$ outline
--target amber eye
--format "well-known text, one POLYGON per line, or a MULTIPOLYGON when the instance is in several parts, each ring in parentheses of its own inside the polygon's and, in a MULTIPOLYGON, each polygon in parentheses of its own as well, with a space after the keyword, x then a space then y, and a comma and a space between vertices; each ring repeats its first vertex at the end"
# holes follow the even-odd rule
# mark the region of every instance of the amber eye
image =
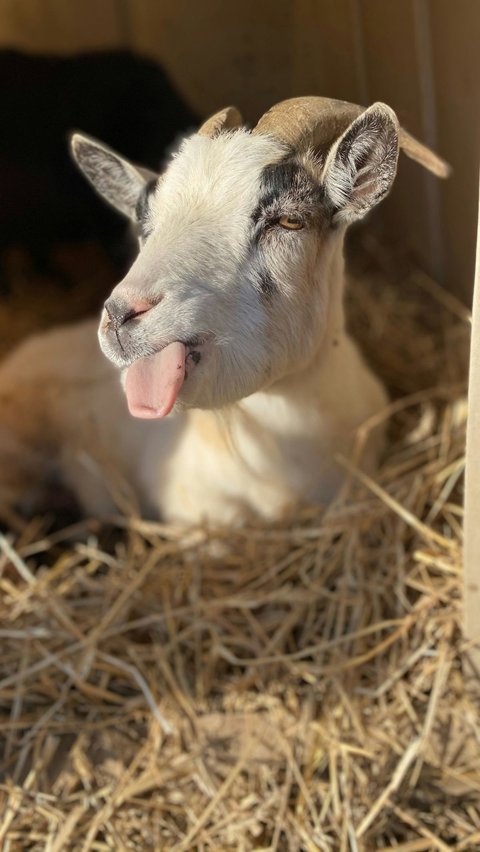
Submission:
POLYGON ((300 219, 290 216, 285 215, 285 216, 280 217, 278 221, 281 227, 292 230, 298 230, 303 228, 303 223, 300 219))

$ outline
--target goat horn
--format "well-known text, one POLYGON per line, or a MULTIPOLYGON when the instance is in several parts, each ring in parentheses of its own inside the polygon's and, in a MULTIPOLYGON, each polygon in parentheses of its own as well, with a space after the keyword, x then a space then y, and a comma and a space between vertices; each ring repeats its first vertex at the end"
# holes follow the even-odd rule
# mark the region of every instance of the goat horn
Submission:
MULTIPOLYGON (((264 114, 254 129, 254 134, 270 134, 290 147, 301 150, 309 148, 326 152, 337 138, 344 132, 351 122, 364 111, 364 107, 347 102, 328 98, 311 96, 291 99, 278 103, 264 114)), ((400 127, 399 144, 405 154, 439 177, 446 178, 450 172, 450 166, 433 151, 400 127)))
POLYGON ((206 136, 213 138, 224 130, 234 129, 240 127, 243 122, 242 117, 237 108, 233 106, 229 106, 213 115, 202 124, 198 131, 198 135, 206 136))

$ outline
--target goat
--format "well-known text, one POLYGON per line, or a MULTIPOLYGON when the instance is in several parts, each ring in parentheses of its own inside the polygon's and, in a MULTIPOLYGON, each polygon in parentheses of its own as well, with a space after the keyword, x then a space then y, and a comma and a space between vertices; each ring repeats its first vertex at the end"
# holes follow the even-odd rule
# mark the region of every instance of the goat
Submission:
MULTIPOLYGON (((388 194, 396 174, 399 148, 441 177, 449 170, 440 158, 400 128, 394 110, 379 102, 366 109, 344 102, 310 96, 281 102, 266 113, 252 131, 245 129, 238 111, 231 106, 207 120, 197 133, 185 139, 161 177, 136 166, 94 139, 75 133, 70 144, 78 166, 102 197, 137 224, 140 232, 140 254, 105 304, 98 335, 105 358, 97 348, 96 323, 90 321, 44 334, 23 344, 0 369, 0 450, 3 455, 3 498, 14 503, 32 490, 35 481, 59 471, 86 511, 97 514, 112 510, 112 493, 121 481, 131 484, 143 510, 172 522, 232 522, 248 511, 271 520, 299 501, 329 502, 343 480, 336 454, 349 454, 356 428, 386 405, 386 391, 365 363, 345 328, 343 302, 344 269, 343 246, 347 225, 361 218, 388 194)), ((381 429, 372 434, 364 462, 374 466, 384 443, 381 429)))

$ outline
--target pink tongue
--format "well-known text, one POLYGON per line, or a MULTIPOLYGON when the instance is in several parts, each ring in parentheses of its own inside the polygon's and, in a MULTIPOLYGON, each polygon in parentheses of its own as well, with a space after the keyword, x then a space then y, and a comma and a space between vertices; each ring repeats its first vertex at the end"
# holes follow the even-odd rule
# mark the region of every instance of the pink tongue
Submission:
POLYGON ((184 344, 175 341, 153 356, 135 361, 127 371, 125 387, 129 410, 132 415, 139 418, 162 418, 170 412, 175 402, 185 377, 185 364, 186 352, 184 344))

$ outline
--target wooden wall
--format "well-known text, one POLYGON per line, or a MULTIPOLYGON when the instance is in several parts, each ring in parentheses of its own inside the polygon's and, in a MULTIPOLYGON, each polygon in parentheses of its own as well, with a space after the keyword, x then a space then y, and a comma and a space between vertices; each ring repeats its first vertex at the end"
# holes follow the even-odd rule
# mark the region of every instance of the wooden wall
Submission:
POLYGON ((480 139, 480 100, 477 88, 480 77, 480 0, 257 0, 230 2, 223 0, 0 0, 0 45, 19 47, 30 51, 70 53, 85 49, 128 47, 160 60, 182 92, 199 113, 208 113, 231 102, 239 105, 250 122, 276 100, 299 94, 325 94, 367 104, 380 98, 393 106, 408 129, 436 147, 454 165, 454 176, 442 186, 408 161, 402 164, 399 181, 378 219, 389 236, 414 250, 434 275, 468 300, 472 290, 480 139))

